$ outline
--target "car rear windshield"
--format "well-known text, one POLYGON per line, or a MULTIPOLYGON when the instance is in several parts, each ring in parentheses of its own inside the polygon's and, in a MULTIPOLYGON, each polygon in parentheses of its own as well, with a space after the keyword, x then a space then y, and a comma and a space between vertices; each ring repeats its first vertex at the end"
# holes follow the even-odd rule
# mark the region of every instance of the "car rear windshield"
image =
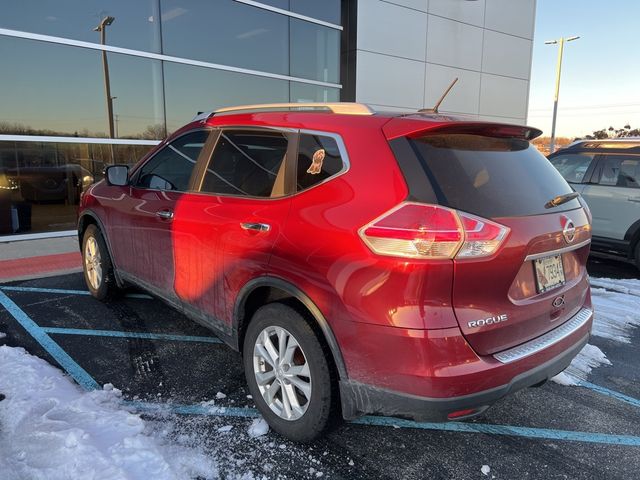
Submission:
POLYGON ((505 217, 535 215, 574 209, 580 206, 578 200, 573 200, 553 208, 545 208, 546 204, 554 197, 573 192, 571 188, 551 163, 526 140, 465 134, 438 134, 425 136, 411 140, 412 146, 430 179, 439 202, 444 205, 486 217, 505 217))

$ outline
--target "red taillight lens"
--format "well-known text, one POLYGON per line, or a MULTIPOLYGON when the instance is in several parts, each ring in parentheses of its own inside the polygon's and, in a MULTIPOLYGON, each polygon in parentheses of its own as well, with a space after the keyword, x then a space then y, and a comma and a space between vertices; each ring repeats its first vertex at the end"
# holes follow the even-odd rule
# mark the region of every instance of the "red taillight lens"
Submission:
POLYGON ((458 212, 463 225, 465 236, 465 241, 455 257, 460 258, 467 258, 471 257, 475 258, 488 256, 493 254, 503 242, 510 229, 506 227, 491 221, 465 213, 458 212))
POLYGON ((476 258, 490 255, 496 251, 508 233, 508 228, 487 220, 441 206, 412 203, 403 203, 359 230, 362 239, 373 252, 382 255, 422 259, 444 259, 470 257, 476 258))

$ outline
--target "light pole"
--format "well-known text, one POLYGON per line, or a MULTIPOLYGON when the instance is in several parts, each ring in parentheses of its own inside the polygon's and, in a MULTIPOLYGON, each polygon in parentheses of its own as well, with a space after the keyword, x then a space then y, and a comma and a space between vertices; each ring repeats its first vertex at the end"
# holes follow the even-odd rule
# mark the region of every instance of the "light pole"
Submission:
MULTIPOLYGON (((110 85, 108 65, 106 51, 102 49, 103 76, 104 75, 105 92, 107 111, 109 130, 109 138, 114 138, 113 98, 110 91, 110 85)), ((106 35, 106 27, 111 25, 115 19, 113 16, 105 16, 98 26, 93 29, 95 31, 100 32, 100 39, 101 45, 105 45, 106 35)), ((114 161, 113 148, 111 145, 111 150, 112 162, 114 161)))
POLYGON ((566 37, 568 38, 562 37, 557 40, 546 41, 545 44, 550 45, 559 44, 556 74, 556 78, 553 113, 552 126, 550 145, 550 153, 555 152, 555 137, 557 113, 562 64, 563 57, 564 43, 576 40, 580 38, 579 36, 566 37))

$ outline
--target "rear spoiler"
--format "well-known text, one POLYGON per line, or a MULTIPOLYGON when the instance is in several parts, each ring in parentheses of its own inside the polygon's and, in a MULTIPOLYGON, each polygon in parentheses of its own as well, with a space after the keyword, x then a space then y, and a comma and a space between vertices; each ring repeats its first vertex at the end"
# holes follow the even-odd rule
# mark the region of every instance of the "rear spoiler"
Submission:
POLYGON ((504 138, 515 138, 527 140, 531 140, 541 135, 542 131, 533 127, 487 122, 480 122, 462 121, 445 117, 439 117, 426 119, 401 117, 395 117, 384 125, 383 131, 388 140, 403 137, 413 138, 430 134, 470 134, 504 138))

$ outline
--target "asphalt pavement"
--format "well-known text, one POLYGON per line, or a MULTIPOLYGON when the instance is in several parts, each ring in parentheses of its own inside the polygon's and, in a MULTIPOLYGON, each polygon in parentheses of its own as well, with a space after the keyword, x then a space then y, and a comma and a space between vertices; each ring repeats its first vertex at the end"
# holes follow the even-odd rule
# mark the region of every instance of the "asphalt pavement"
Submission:
MULTIPOLYGON (((501 401, 479 418, 465 423, 423 424, 383 417, 369 417, 334 428, 326 437, 310 445, 293 444, 273 432, 258 438, 250 438, 245 432, 256 410, 246 388, 240 355, 219 342, 211 333, 155 299, 136 291, 104 304, 88 296, 81 273, 0 284, 0 298, 4 294, 16 308, 0 308, 0 331, 8 334, 0 343, 22 347, 56 365, 62 364, 59 356, 47 352, 38 333, 46 333, 71 359, 62 366, 86 388, 109 383, 120 389, 132 408, 140 410, 151 423, 164 424, 168 437, 189 439, 217 458, 223 478, 249 471, 259 478, 343 478, 347 479, 516 478, 625 479, 640 478, 640 388, 640 328, 632 333, 632 343, 624 344, 593 337, 591 343, 603 349, 613 365, 596 368, 589 377, 590 387, 564 386, 550 382, 541 387, 524 390, 501 401), (230 432, 217 431, 223 426, 233 426, 230 432), (483 465, 491 467, 487 475, 480 472, 483 465)), ((625 263, 613 264, 596 260, 588 265, 593 276, 637 278, 637 271, 625 263)))

